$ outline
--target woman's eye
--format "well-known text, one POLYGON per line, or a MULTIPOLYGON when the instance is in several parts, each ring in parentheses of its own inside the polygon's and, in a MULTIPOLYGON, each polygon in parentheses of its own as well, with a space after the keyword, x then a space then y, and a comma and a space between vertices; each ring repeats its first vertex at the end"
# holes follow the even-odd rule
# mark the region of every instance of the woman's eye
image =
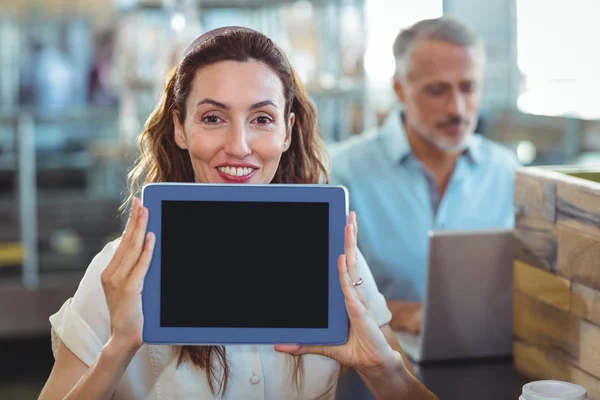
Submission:
POLYGON ((265 125, 271 123, 272 121, 272 119, 266 116, 258 116, 255 121, 259 124, 261 125, 265 125))
POLYGON ((217 124, 219 121, 220 120, 219 117, 212 115, 210 115, 203 118, 203 122, 210 124, 217 124))

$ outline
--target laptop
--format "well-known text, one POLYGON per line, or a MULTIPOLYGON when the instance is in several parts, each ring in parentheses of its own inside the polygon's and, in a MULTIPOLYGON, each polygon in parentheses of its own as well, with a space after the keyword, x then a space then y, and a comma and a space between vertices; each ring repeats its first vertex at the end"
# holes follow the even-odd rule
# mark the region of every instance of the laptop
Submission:
POLYGON ((512 329, 513 273, 513 229, 500 229, 496 230, 464 231, 429 231, 429 248, 426 285, 422 304, 423 310, 421 332, 417 335, 405 332, 396 332, 397 338, 408 356, 415 364, 430 361, 481 358, 508 355, 512 354, 513 335, 512 329))

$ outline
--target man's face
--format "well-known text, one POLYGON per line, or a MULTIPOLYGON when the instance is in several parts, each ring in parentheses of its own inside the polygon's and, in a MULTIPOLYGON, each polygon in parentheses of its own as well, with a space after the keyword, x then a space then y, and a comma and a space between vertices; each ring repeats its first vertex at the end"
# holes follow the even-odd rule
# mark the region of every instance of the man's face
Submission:
POLYGON ((403 104, 405 118, 409 129, 430 145, 440 150, 453 152, 462 150, 468 137, 476 127, 478 110, 481 94, 484 62, 480 54, 475 50, 436 40, 425 40, 418 43, 409 56, 406 67, 406 76, 401 80, 394 78, 394 89, 399 100, 403 104))

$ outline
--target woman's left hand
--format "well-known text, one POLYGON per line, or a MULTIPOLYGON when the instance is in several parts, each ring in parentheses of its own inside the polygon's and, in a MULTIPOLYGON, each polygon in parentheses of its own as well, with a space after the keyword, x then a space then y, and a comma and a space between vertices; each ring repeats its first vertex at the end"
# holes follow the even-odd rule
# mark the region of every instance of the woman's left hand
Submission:
POLYGON ((284 345, 276 345, 275 350, 293 355, 312 354, 322 355, 335 360, 344 365, 357 369, 366 369, 377 368, 396 358, 397 354, 389 345, 380 329, 373 318, 367 301, 362 293, 357 268, 357 236, 358 232, 355 213, 351 212, 345 230, 345 253, 338 258, 338 269, 341 286, 344 294, 346 307, 350 322, 348 341, 342 345, 312 346, 284 345))

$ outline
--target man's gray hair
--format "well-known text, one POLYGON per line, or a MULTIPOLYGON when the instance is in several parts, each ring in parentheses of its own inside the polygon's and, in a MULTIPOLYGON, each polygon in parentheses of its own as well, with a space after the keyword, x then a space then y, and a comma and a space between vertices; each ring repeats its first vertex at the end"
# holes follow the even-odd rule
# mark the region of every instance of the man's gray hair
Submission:
POLYGON ((474 31, 464 24, 456 19, 448 16, 444 16, 438 18, 419 21, 410 27, 401 31, 396 38, 393 45, 393 52, 396 62, 396 74, 399 79, 403 80, 406 76, 408 68, 408 64, 412 50, 420 41, 427 40, 438 40, 454 44, 463 47, 476 50, 484 60, 485 58, 485 49, 482 41, 474 31))

